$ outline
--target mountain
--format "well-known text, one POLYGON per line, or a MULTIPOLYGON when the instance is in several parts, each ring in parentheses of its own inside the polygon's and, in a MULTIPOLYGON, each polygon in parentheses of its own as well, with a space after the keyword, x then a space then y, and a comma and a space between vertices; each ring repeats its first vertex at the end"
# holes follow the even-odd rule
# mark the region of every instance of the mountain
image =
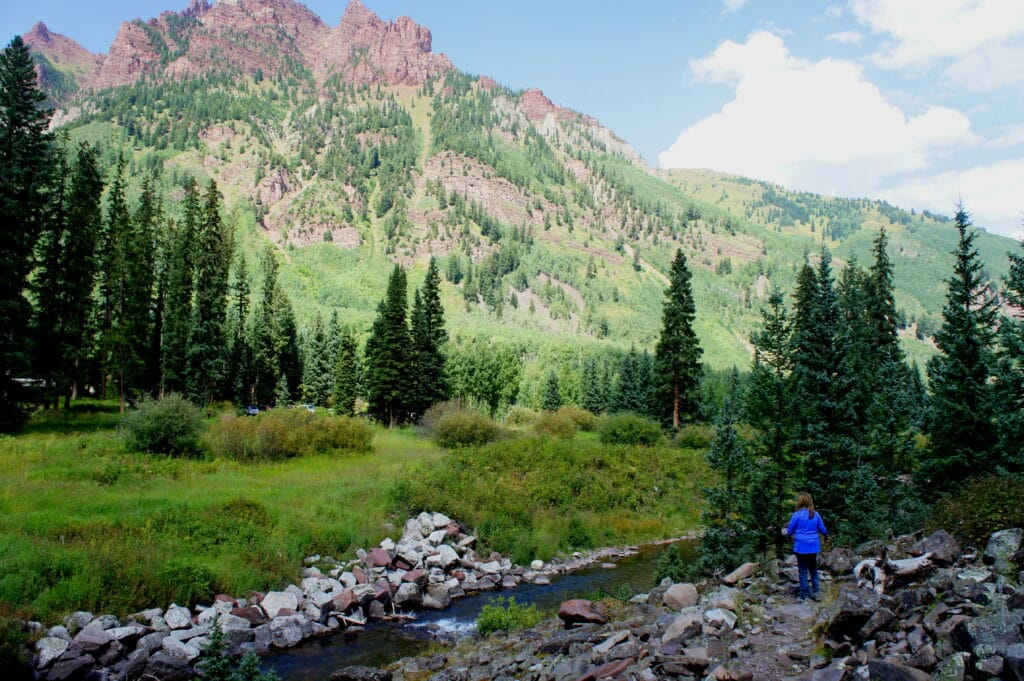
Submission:
MULTIPOLYGON (((660 171, 649 168, 629 145, 593 118, 556 105, 540 90, 516 91, 457 69, 445 55, 433 52, 430 31, 405 17, 385 22, 354 0, 334 28, 293 0, 241 0, 211 4, 195 0, 186 10, 124 23, 105 57, 91 55, 69 40, 42 30, 28 42, 39 58, 67 76, 62 87, 40 80, 60 109, 54 121, 74 139, 97 142, 111 163, 121 148, 130 154, 133 179, 157 167, 172 197, 187 177, 214 178, 224 192, 242 252, 250 259, 270 240, 284 254, 281 275, 302 322, 337 309, 344 323, 366 332, 384 288, 391 261, 422 271, 430 254, 438 256, 447 278, 444 293, 453 339, 484 337, 515 345, 525 361, 523 400, 534 401, 552 365, 564 373, 566 395, 573 397, 573 370, 585 354, 652 348, 660 328, 660 311, 669 263, 677 247, 684 249, 693 269, 699 333, 709 366, 748 365, 750 335, 759 325, 759 306, 773 286, 790 291, 798 262, 826 242, 842 264, 853 259, 869 265, 868 249, 880 226, 889 230, 900 306, 907 316, 907 347, 915 358, 933 352, 926 336, 938 321, 956 233, 942 216, 908 213, 882 202, 790 192, 766 183, 704 171, 660 171)), ((994 275, 1004 271, 1011 240, 984 234, 978 243, 994 275)))
POLYGON ((35 56, 37 74, 41 87, 50 97, 52 103, 59 103, 67 100, 81 89, 101 60, 100 55, 94 55, 75 41, 63 35, 51 32, 43 22, 39 22, 23 35, 24 40, 35 56))

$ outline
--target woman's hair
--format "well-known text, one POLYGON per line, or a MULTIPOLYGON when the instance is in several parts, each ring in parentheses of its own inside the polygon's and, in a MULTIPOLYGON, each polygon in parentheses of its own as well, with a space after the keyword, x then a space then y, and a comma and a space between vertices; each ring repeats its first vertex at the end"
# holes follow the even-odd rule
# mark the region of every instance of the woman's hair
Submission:
POLYGON ((799 494, 796 501, 796 506, 798 510, 804 508, 808 509, 808 518, 814 518, 815 512, 813 499, 809 493, 804 492, 799 494))

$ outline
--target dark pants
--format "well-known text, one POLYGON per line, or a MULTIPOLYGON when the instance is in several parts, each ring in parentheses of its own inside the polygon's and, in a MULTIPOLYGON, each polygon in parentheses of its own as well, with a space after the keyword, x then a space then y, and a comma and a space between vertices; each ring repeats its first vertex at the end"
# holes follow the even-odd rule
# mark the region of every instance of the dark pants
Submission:
POLYGON ((799 577, 799 594, 800 598, 807 598, 813 595, 817 597, 820 591, 819 578, 816 561, 817 553, 794 553, 797 558, 799 577))

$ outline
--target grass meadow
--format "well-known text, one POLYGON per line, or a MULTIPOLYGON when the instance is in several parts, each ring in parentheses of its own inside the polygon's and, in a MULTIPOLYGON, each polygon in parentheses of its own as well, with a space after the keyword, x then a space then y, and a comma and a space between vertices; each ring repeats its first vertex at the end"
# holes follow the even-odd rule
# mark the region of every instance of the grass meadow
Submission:
POLYGON ((708 478, 701 451, 666 447, 646 448, 603 445, 587 432, 568 442, 524 435, 483 447, 446 451, 413 429, 376 429, 372 453, 308 456, 272 463, 244 463, 221 459, 175 459, 126 451, 116 406, 99 403, 78 404, 69 416, 38 414, 24 433, 0 439, 0 605, 49 622, 77 609, 124 614, 146 607, 207 600, 220 591, 240 596, 281 586, 297 578, 303 557, 316 554, 343 559, 389 535, 396 538, 407 515, 424 510, 444 511, 478 534, 481 550, 497 549, 522 561, 579 548, 669 537, 696 527, 699 495, 708 478))

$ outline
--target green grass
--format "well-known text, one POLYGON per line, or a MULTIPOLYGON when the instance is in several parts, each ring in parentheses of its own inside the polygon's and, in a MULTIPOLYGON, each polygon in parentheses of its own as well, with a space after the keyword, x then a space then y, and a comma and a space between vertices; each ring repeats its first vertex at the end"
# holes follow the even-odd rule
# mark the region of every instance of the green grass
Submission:
POLYGON ((483 547, 510 552, 518 559, 545 557, 575 547, 637 541, 674 535, 697 526, 697 495, 706 475, 699 451, 606 447, 586 433, 567 443, 527 438, 449 454, 412 429, 376 430, 373 454, 300 457, 273 464, 244 464, 223 460, 186 460, 127 453, 115 406, 92 403, 89 410, 78 408, 68 417, 37 413, 24 434, 0 439, 0 601, 49 622, 74 609, 124 614, 146 607, 207 600, 219 592, 246 597, 250 591, 277 588, 297 578, 303 557, 316 553, 342 559, 389 536, 396 537, 408 513, 429 509, 447 512, 476 531, 483 547))

